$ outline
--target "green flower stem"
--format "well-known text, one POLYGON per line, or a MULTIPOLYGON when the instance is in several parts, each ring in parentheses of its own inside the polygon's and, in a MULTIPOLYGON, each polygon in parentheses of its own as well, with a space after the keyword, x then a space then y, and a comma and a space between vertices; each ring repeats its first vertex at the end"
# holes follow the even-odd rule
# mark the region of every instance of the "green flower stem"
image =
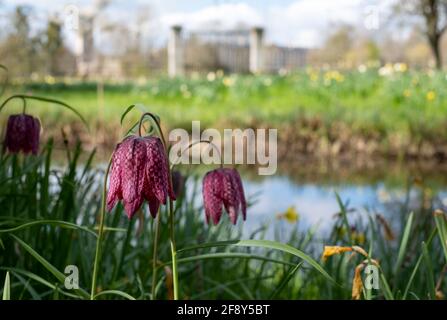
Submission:
POLYGON ((112 156, 110 159, 105 173, 104 180, 102 199, 101 211, 100 216, 100 223, 98 233, 98 237, 96 246, 96 250, 94 264, 92 281, 91 290, 91 297, 90 295, 91 300, 94 300, 96 294, 97 278, 100 260, 101 254, 101 243, 103 238, 105 217, 106 209, 107 185, 107 180, 111 165, 112 161, 112 156))
POLYGON ((82 115, 74 108, 66 103, 55 99, 37 96, 32 95, 20 94, 16 94, 11 96, 4 100, 2 104, 0 106, 0 111, 6 106, 8 102, 14 99, 21 99, 23 102, 23 110, 25 113, 26 109, 26 99, 36 100, 42 102, 51 103, 64 107, 68 109, 77 115, 84 124, 88 131, 88 125, 86 121, 82 115))
MULTIPOLYGON (((174 300, 178 300, 178 281, 177 260, 177 255, 175 241, 174 227, 175 223, 174 216, 173 203, 171 199, 169 199, 169 211, 170 231, 172 263, 173 280, 174 294, 174 300)), ((201 140, 192 143, 184 150, 180 157, 181 158, 186 150, 188 150, 194 146, 194 145, 202 143, 206 143, 210 145, 215 148, 219 155, 220 160, 221 158, 220 164, 221 168, 223 165, 222 158, 220 153, 217 147, 211 142, 207 140, 201 140)), ((175 164, 173 164, 169 167, 169 179, 172 187, 172 177, 171 172, 175 164)))
POLYGON ((175 225, 174 218, 173 202, 172 199, 169 199, 169 208, 170 230, 170 240, 171 248, 172 264, 173 282, 174 300, 178 300, 178 280, 177 259, 177 255, 175 242, 174 225, 175 225))
MULTIPOLYGON (((179 284, 178 280, 177 257, 175 241, 175 229, 174 214, 173 201, 169 196, 169 202, 168 207, 169 215, 170 235, 170 239, 172 262, 173 284, 174 300, 178 300, 178 290, 179 284)), ((143 120, 146 116, 149 116, 155 124, 165 150, 166 158, 169 159, 168 149, 166 141, 163 134, 159 120, 155 115, 149 112, 146 112, 141 116, 138 129, 139 136, 142 136, 141 131, 143 120)), ((172 177, 170 168, 168 159, 167 165, 168 171, 168 176, 169 188, 172 189, 172 177)), ((154 270, 156 269, 156 265, 154 265, 154 270)), ((155 286, 153 286, 154 291, 155 286)), ((154 255, 156 254, 154 251, 154 255)))
MULTIPOLYGON (((198 144, 206 143, 207 144, 214 148, 218 155, 220 160, 220 168, 223 168, 223 161, 222 156, 219 150, 216 145, 212 142, 208 140, 199 140, 189 144, 188 147, 183 150, 181 154, 178 158, 180 161, 186 151, 188 151, 194 146, 198 144)), ((171 172, 177 163, 173 163, 170 168, 171 172)))
POLYGON ((154 244, 153 247, 153 259, 152 268, 153 266, 152 283, 151 294, 152 300, 155 300, 156 296, 157 272, 158 268, 157 269, 158 255, 158 243, 159 239, 160 219, 160 213, 159 211, 155 220, 154 244))

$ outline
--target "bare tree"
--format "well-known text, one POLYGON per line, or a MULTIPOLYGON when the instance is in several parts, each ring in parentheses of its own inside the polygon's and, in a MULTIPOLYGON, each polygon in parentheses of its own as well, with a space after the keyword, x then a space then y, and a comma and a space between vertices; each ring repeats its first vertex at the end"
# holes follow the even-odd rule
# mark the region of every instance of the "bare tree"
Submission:
POLYGON ((410 14, 421 18, 424 23, 424 32, 433 53, 436 63, 436 67, 441 70, 442 66, 442 57, 440 45, 442 36, 447 29, 447 0, 411 0, 409 1, 401 1, 396 8, 399 13, 410 14))

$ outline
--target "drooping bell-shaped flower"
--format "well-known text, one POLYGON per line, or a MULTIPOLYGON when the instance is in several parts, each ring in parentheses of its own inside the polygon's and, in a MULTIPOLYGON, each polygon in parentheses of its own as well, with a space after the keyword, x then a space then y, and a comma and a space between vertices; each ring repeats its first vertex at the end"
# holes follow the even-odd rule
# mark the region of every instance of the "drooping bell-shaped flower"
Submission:
POLYGON ((111 211, 118 201, 122 200, 127 216, 131 219, 141 206, 144 200, 148 201, 151 215, 155 217, 158 211, 160 204, 166 204, 168 197, 175 200, 175 195, 170 186, 169 179, 168 161, 161 140, 156 137, 145 137, 129 136, 117 145, 112 156, 112 161, 110 171, 110 182, 107 197, 107 210, 111 211))
POLYGON ((229 215, 230 219, 233 224, 236 224, 239 211, 242 211, 243 220, 246 221, 246 201, 242 183, 239 173, 236 169, 224 168, 221 168, 208 172, 203 179, 203 187, 202 189, 205 213, 207 222, 208 224, 211 218, 215 226, 220 220, 223 208, 224 208, 229 215))
POLYGON ((30 115, 24 114, 19 114, 15 115, 11 115, 8 120, 5 138, 5 146, 8 151, 12 153, 18 153, 21 151, 26 154, 29 153, 37 154, 39 149, 40 131, 40 123, 38 119, 30 115))

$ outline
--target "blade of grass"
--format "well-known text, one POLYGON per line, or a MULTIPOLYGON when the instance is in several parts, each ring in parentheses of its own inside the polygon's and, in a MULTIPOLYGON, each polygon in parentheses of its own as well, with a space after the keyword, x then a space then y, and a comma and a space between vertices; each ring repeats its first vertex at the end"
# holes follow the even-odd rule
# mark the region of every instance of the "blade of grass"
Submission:
MULTIPOLYGON (((244 253, 212 253, 208 254, 197 255, 193 256, 184 258, 179 258, 177 261, 181 263, 191 262, 200 260, 213 259, 236 258, 247 259, 251 259, 271 262, 286 265, 295 266, 295 264, 285 261, 274 259, 269 258, 262 256, 252 254, 244 253)), ((158 265, 158 268, 171 264, 171 262, 169 261, 162 264, 158 265)))
MULTIPOLYGON (((410 291, 409 291, 414 280, 416 276, 418 270, 422 262, 423 258, 423 253, 421 253, 419 257, 408 281, 407 285, 403 294, 402 299, 405 300, 410 291)), ((434 229, 431 233, 427 241, 427 245, 428 247, 431 243, 436 233, 436 229, 434 229)))
POLYGON ((105 290, 100 292, 94 296, 94 300, 98 297, 104 295, 116 295, 127 299, 128 300, 136 300, 136 299, 127 293, 117 290, 105 290))
MULTIPOLYGON (((56 268, 26 243, 22 240, 16 236, 12 234, 9 235, 16 240, 23 248, 39 262, 51 273, 55 276, 60 283, 64 284, 65 280, 65 275, 56 268)), ((90 297, 88 293, 84 290, 80 288, 79 289, 75 289, 76 293, 77 293, 82 297, 87 299, 90 297)))
POLYGON ((301 262, 294 267, 287 273, 279 284, 277 288, 273 291, 269 298, 269 300, 275 299, 281 292, 286 286, 288 283, 293 277, 300 267, 302 266, 303 262, 301 262))
POLYGON ((331 282, 336 283, 336 282, 323 268, 320 264, 311 257, 303 252, 289 245, 269 240, 237 240, 233 241, 227 241, 210 243, 188 247, 182 249, 178 251, 178 253, 196 249, 200 248, 222 246, 252 247, 258 247, 268 249, 272 249, 288 253, 293 255, 305 261, 331 282))
POLYGON ((434 218, 435 220, 436 226, 440 240, 443 250, 446 261, 447 261, 447 225, 444 214, 441 215, 435 214, 434 218))
POLYGON ((436 295, 435 285, 435 281, 433 268, 429 253, 427 247, 427 246, 424 241, 422 244, 422 251, 426 268, 426 273, 429 291, 429 296, 431 299, 435 299, 436 295))
POLYGON ((400 268, 402 263, 405 256, 406 250, 407 247, 410 234, 414 216, 414 212, 411 212, 408 218, 407 222, 405 226, 403 235, 401 240, 397 258, 395 266, 395 274, 398 274, 400 268))
POLYGON ((18 226, 7 229, 0 229, 0 233, 10 233, 24 229, 30 227, 43 224, 46 225, 51 225, 58 226, 64 228, 81 230, 86 232, 93 236, 97 237, 97 234, 91 230, 85 227, 77 225, 73 223, 68 222, 59 220, 35 220, 37 221, 33 221, 22 224, 18 226))
POLYGON ((6 272, 5 283, 4 281, 3 296, 2 300, 10 300, 10 276, 9 272, 6 272))

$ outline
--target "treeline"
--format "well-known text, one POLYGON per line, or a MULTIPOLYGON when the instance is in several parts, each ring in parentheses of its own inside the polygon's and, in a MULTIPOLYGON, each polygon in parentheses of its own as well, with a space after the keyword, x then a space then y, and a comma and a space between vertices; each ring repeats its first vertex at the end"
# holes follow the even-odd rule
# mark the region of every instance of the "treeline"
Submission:
POLYGON ((42 75, 47 74, 55 76, 67 76, 74 75, 76 71, 76 63, 74 55, 67 47, 64 42, 61 22, 56 19, 49 19, 44 27, 35 31, 31 24, 31 18, 34 12, 32 8, 27 6, 17 6, 11 14, 6 16, 6 27, 1 35, 0 44, 0 60, 2 64, 8 67, 11 76, 16 77, 29 77, 33 75, 42 75))

